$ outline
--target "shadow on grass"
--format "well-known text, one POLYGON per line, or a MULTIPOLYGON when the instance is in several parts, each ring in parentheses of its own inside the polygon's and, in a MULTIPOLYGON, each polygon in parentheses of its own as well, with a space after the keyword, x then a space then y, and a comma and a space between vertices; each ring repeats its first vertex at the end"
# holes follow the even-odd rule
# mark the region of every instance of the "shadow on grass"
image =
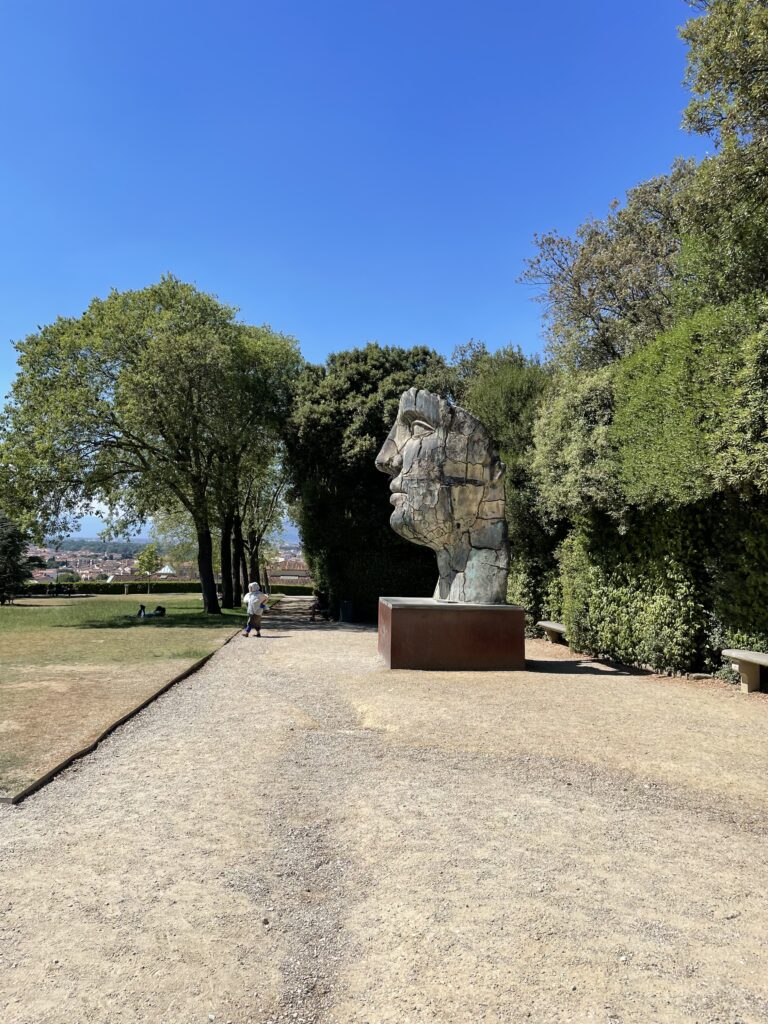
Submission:
POLYGON ((134 615, 122 615, 104 619, 85 620, 75 623, 58 624, 47 628, 88 629, 118 629, 165 630, 179 628, 212 629, 237 628, 245 624, 246 618, 245 612, 227 611, 220 615, 209 615, 201 611, 185 613, 176 613, 172 611, 163 618, 138 618, 134 615))

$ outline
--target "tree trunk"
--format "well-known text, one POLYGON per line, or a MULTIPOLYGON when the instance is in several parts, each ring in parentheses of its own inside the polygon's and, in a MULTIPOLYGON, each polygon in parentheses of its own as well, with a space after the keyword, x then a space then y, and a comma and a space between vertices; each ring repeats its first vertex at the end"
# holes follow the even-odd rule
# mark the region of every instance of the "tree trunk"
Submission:
POLYGON ((240 606, 243 594, 241 564, 243 557, 243 547, 242 524, 240 516, 236 514, 233 521, 232 540, 232 552, 233 600, 236 607, 240 606))
POLYGON ((243 594, 247 593, 250 581, 248 575, 248 570, 246 560, 245 546, 241 547, 240 560, 240 567, 242 576, 243 594))
POLYGON ((252 558, 255 568, 255 574, 254 579, 259 582, 259 584, 262 590, 266 589, 262 573, 262 568, 260 553, 260 540, 257 539, 254 546, 252 558))
POLYGON ((234 607, 233 594, 231 536, 232 532, 233 516, 229 514, 223 517, 221 529, 220 554, 222 589, 222 607, 230 609, 234 607))
POLYGON ((221 609, 218 601, 216 583, 213 569, 212 546, 212 540, 209 526, 197 527, 198 557, 198 567, 203 598, 203 610, 210 614, 221 614, 221 609))
POLYGON ((259 544, 255 531, 251 530, 248 534, 248 554, 250 582, 258 582, 260 585, 259 568, 259 544))

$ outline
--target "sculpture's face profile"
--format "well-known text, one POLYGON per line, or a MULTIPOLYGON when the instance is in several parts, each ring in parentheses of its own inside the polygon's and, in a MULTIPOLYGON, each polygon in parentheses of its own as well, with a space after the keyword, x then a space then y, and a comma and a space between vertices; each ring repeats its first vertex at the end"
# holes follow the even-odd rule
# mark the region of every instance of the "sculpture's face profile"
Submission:
POLYGON ((450 552, 455 570, 462 570, 472 549, 501 549, 506 543, 506 524, 504 518, 503 465, 483 425, 469 413, 428 392, 413 388, 402 395, 396 421, 376 459, 377 468, 391 476, 391 503, 395 506, 390 521, 394 530, 405 538, 438 551, 450 552))

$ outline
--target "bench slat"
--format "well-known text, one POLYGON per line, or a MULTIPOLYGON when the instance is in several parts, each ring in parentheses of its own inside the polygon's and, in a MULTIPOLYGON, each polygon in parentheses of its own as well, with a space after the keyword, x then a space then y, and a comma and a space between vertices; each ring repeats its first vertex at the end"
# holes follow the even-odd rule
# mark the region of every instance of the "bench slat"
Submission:
POLYGON ((561 623, 548 621, 539 621, 537 626, 546 630, 551 630, 565 634, 566 630, 565 626, 561 623))
POLYGON ((743 661, 764 666, 768 666, 768 653, 747 651, 736 649, 727 649, 722 651, 724 657, 734 661, 743 661))

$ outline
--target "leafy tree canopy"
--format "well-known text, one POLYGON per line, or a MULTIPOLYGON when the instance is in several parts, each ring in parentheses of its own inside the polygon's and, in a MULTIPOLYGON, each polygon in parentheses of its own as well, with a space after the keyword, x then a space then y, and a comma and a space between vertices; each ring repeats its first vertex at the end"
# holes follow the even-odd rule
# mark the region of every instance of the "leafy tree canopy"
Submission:
POLYGON ((195 525, 188 512, 180 506, 158 511, 154 514, 150 534, 150 538, 164 558, 173 564, 195 560, 197 547, 195 525))
POLYGON ((539 252, 529 262, 522 279, 539 287, 546 311, 548 348, 557 363, 573 368, 600 368, 639 348, 672 323, 673 311, 672 287, 681 241, 680 222, 685 196, 694 173, 693 163, 679 160, 668 175, 656 177, 629 190, 624 207, 614 202, 606 218, 585 221, 572 239, 553 232, 535 237, 539 252))
POLYGON ((528 359, 519 348, 507 346, 476 360, 472 374, 464 388, 463 404, 481 420, 498 444, 509 475, 513 478, 527 469, 534 425, 540 401, 551 374, 536 358, 528 359))
POLYGON ((685 123, 693 131, 713 135, 720 143, 732 139, 768 141, 768 3, 764 0, 689 0, 691 6, 703 12, 701 16, 689 20, 679 32, 689 46, 686 81, 693 95, 685 113, 685 123))
POLYGON ((681 221, 681 249, 674 292, 677 316, 684 319, 701 308, 717 304, 728 304, 736 299, 768 290, 768 152, 765 147, 754 143, 739 145, 729 143, 715 156, 704 160, 698 167, 686 191, 684 212, 681 221))
POLYGON ((140 291, 112 292, 106 300, 95 299, 80 319, 61 318, 18 344, 19 371, 5 418, 2 462, 6 477, 12 479, 28 523, 41 531, 66 530, 76 516, 101 501, 116 510, 121 528, 145 521, 154 511, 177 503, 187 510, 196 525, 199 565, 206 610, 218 611, 211 562, 210 524, 218 500, 244 453, 259 442, 259 432, 277 431, 290 408, 292 382, 302 361, 295 342, 264 327, 249 327, 235 321, 235 310, 170 276, 158 283, 140 291))
POLYGON ((155 543, 151 543, 141 550, 136 560, 136 566, 137 572, 144 575, 151 576, 158 572, 162 568, 163 563, 155 543))

